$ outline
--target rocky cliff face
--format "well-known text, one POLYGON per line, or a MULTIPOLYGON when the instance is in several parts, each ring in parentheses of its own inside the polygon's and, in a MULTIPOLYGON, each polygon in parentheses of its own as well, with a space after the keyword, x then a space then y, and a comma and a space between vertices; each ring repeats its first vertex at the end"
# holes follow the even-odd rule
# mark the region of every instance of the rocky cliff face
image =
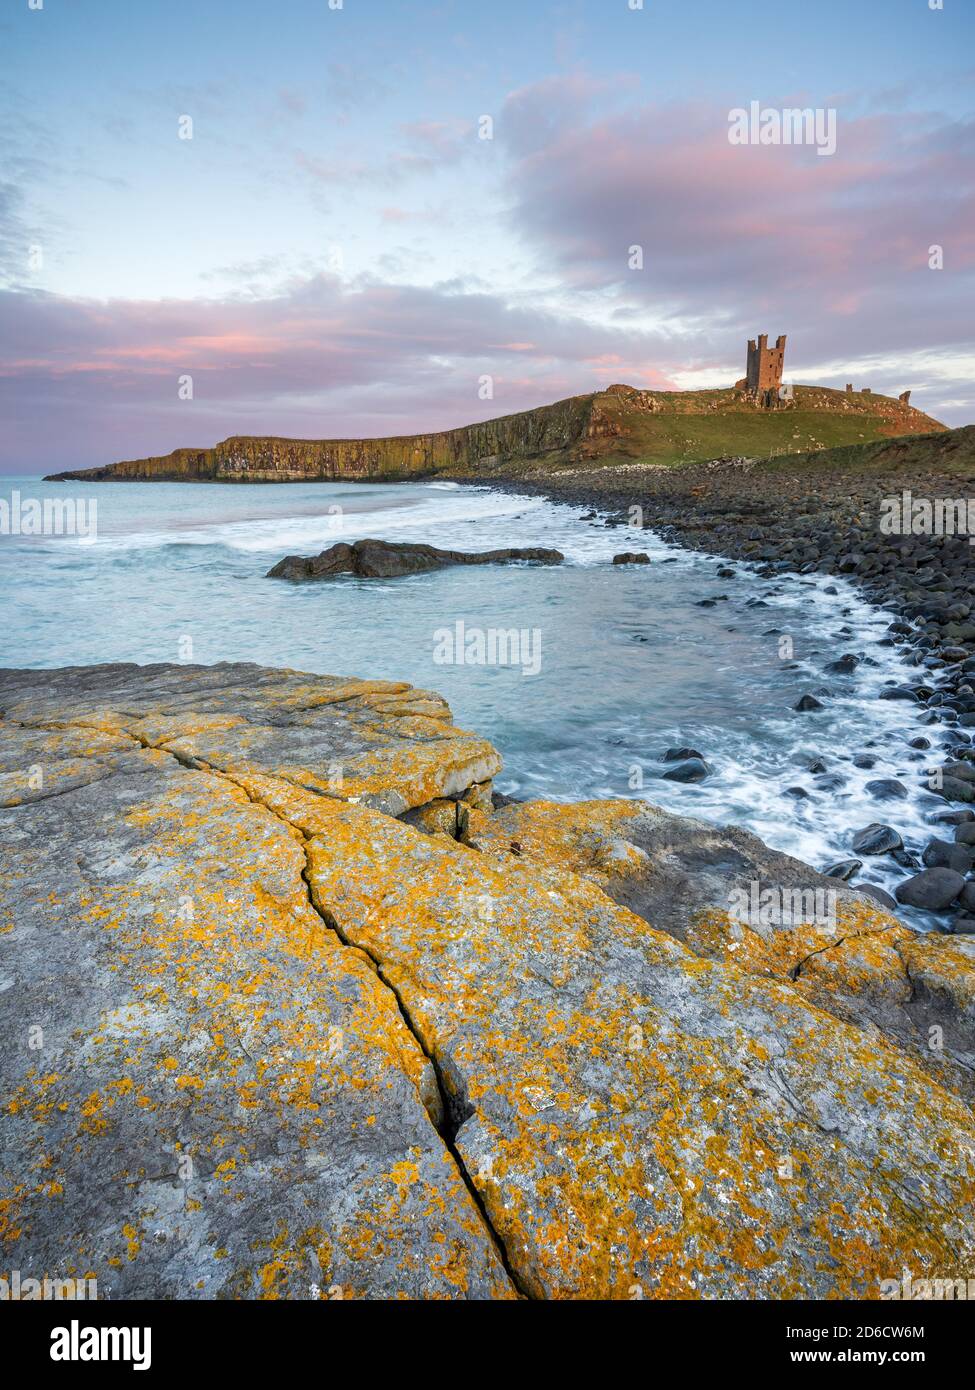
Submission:
POLYGON ((6 871, 0 886, 0 1052, 4 1137, 0 1162, 0 1235, 8 1264, 27 1274, 93 1275, 112 1297, 426 1298, 877 1297, 882 1279, 966 1276, 974 1257, 975 1131, 970 1103, 975 1034, 975 942, 916 936, 855 892, 735 831, 719 830, 632 802, 495 806, 490 784, 502 761, 486 741, 455 728, 440 697, 393 682, 347 680, 246 666, 156 667, 1 673, 0 833, 6 871), (731 889, 754 882, 838 892, 833 929, 745 924, 728 913, 731 889))
POLYGON ((593 458, 643 459, 649 462, 674 463, 750 452, 762 457, 891 436, 933 432, 945 428, 919 411, 891 398, 798 387, 793 401, 776 410, 762 410, 741 391, 672 393, 643 391, 616 385, 603 392, 569 398, 548 406, 439 433, 367 440, 304 440, 234 436, 209 449, 178 449, 168 455, 53 475, 54 479, 255 482, 384 478, 398 480, 436 474, 475 477, 513 471, 545 471, 593 458))
POLYGON ((367 440, 300 440, 235 436, 210 449, 178 449, 168 456, 117 463, 108 467, 58 475, 63 478, 142 480, 278 482, 339 479, 366 480, 376 478, 403 479, 443 472, 472 471, 508 458, 542 456, 570 448, 586 431, 592 396, 579 396, 543 408, 439 433, 367 440))

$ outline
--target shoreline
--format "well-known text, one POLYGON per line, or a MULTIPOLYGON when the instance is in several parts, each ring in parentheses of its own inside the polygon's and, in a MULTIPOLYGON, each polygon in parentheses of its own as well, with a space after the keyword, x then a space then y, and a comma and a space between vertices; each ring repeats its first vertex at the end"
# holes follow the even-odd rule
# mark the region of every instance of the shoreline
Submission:
POLYGON ((971 1189, 973 939, 911 932, 847 885, 837 883, 831 923, 795 911, 832 883, 741 829, 720 828, 629 801, 495 803, 491 786, 502 760, 488 741, 454 726, 446 701, 404 682, 355 680, 231 663, 0 672, 10 769, 3 784, 11 870, 0 884, 14 1038, 42 1019, 45 1053, 4 1048, 11 1101, 2 1184, 16 1206, 7 1232, 12 1268, 60 1268, 83 1243, 86 1270, 112 1298, 306 1298, 317 1288, 357 1298, 608 1299, 656 1298, 873 1299, 898 1275, 953 1277, 975 1254, 971 1235, 957 1224, 971 1189), (777 899, 771 921, 753 890, 757 882, 777 899), (23 772, 42 763, 42 784, 23 772))
MULTIPOLYGON (((732 564, 745 564, 758 579, 819 574, 853 582, 864 601, 891 618, 884 641, 919 671, 919 679, 904 686, 892 685, 890 698, 906 699, 924 711, 920 722, 941 735, 940 747, 920 733, 909 748, 930 747, 931 758, 923 773, 925 789, 943 797, 944 810, 926 816, 933 840, 916 856, 897 844, 892 853, 905 872, 904 885, 931 870, 961 871, 967 879, 975 861, 948 844, 953 833, 965 845, 973 832, 960 828, 975 822, 975 637, 975 597, 968 571, 975 567, 975 554, 966 536, 884 535, 870 525, 871 510, 879 518, 879 501, 909 491, 915 496, 957 497, 965 490, 957 474, 881 473, 850 493, 851 479, 828 471, 803 473, 782 461, 729 460, 672 469, 634 465, 606 466, 559 475, 458 479, 466 485, 488 486, 588 509, 587 520, 598 514, 627 537, 622 550, 636 549, 635 535, 649 531, 671 544, 729 561, 724 577, 733 582, 732 564), (773 505, 764 500, 774 483, 780 487, 773 505), (769 511, 780 512, 769 527, 769 511), (802 526, 806 540, 795 538, 802 526)), ((970 879, 946 908, 940 902, 951 885, 926 878, 905 891, 916 899, 905 903, 936 914, 942 932, 975 933, 975 882, 970 879)), ((836 673, 843 678, 854 673, 857 663, 846 653, 847 669, 836 673)))
MULTIPOLYGON (((668 469, 630 464, 528 476, 440 478, 453 488, 544 497, 562 506, 589 508, 585 522, 600 514, 606 527, 621 530, 620 551, 640 547, 634 533, 651 531, 670 544, 729 561, 719 575, 734 583, 734 564, 747 563, 750 576, 771 582, 787 576, 836 576, 855 585, 861 599, 890 621, 880 645, 892 648, 919 673, 917 681, 889 682, 892 697, 911 703, 934 737, 907 738, 908 758, 918 761, 923 750, 943 769, 942 806, 936 811, 916 804, 918 792, 936 790, 925 782, 910 794, 917 817, 904 846, 895 809, 880 797, 876 815, 892 819, 887 835, 904 882, 930 868, 956 868, 967 856, 961 848, 944 848, 954 834, 967 844, 959 825, 975 821, 975 811, 968 809, 975 790, 975 745, 967 728, 975 724, 975 661, 974 624, 964 624, 971 606, 962 604, 953 617, 954 630, 937 640, 926 621, 941 612, 937 602, 918 605, 909 565, 894 569, 881 562, 895 553, 903 561, 903 542, 896 537, 877 561, 877 536, 869 530, 867 502, 850 495, 849 480, 843 477, 843 496, 830 495, 821 470, 805 470, 788 459, 769 461, 732 460, 668 469), (917 815, 930 827, 933 845, 918 836, 917 815), (898 580, 900 587, 879 583, 878 578, 898 580), (630 508, 640 508, 636 526, 630 508), (775 481, 774 505, 767 500, 775 481)), ((902 904, 935 915, 942 929, 975 931, 975 886, 958 893, 964 910, 949 922, 944 905, 921 901, 902 904)), ((846 879, 864 867, 852 842, 857 832, 850 826, 849 856, 823 867, 841 869, 846 879)), ((897 490, 907 478, 883 474, 869 480, 872 495, 897 490)), ((837 674, 842 689, 856 674, 857 658, 847 651, 837 674)), ((960 539, 948 546, 956 560, 960 549, 968 563, 970 550, 960 539)), ((907 549, 922 552, 932 544, 924 537, 911 539, 907 549)), ((398 480, 342 480, 361 481, 393 491, 398 480)), ((887 890, 899 887, 884 877, 885 906, 897 910, 887 890)), ((409 486, 428 486, 437 479, 408 479, 409 486)), ((932 479, 946 488, 958 479, 932 479)), ((829 793, 825 783, 814 792, 829 793)), ((972 865, 962 864, 965 878, 972 865)), ((790 814, 786 797, 782 814, 790 814)))

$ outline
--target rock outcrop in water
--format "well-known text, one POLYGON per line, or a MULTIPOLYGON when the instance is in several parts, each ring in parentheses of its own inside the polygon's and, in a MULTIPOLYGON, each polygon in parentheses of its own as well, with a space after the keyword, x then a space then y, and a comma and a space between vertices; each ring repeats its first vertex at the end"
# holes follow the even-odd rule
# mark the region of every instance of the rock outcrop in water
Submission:
POLYGON ((314 557, 287 556, 272 568, 265 577, 281 578, 294 582, 312 581, 347 573, 362 578, 388 578, 428 572, 449 566, 465 566, 517 562, 558 566, 564 559, 562 553, 554 549, 534 548, 508 548, 485 552, 464 552, 440 549, 426 544, 407 542, 399 543, 367 539, 350 544, 338 543, 314 557))
POLYGON ((0 1230, 7 1264, 27 1275, 94 1276, 112 1297, 430 1298, 876 1297, 883 1279, 967 1276, 975 1253, 975 1128, 970 1104, 975 1046, 975 941, 915 935, 854 891, 768 849, 752 836, 675 817, 638 802, 496 804, 490 785, 502 762, 488 742, 454 727, 440 697, 403 685, 222 664, 0 672, 3 739, 0 778, 3 1128, 0 1230), (755 887, 834 893, 831 927, 740 918, 728 904, 755 887))
POLYGON ((943 425, 901 401, 868 393, 847 394, 825 388, 795 387, 793 399, 774 410, 763 410, 745 393, 737 391, 651 392, 617 384, 604 391, 574 397, 532 410, 437 433, 364 440, 303 440, 235 435, 212 448, 182 448, 161 456, 52 475, 55 480, 277 482, 343 479, 407 479, 440 474, 463 477, 551 471, 589 460, 640 460, 647 463, 687 463, 736 454, 764 456, 943 430, 943 425))

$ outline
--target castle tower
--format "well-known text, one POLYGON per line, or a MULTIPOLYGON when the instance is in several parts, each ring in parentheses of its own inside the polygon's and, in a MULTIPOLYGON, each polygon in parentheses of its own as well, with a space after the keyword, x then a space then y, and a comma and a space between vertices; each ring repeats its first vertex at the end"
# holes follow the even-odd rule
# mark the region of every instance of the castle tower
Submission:
POLYGON ((786 335, 779 335, 774 348, 768 348, 768 335, 762 334, 757 341, 749 340, 748 345, 746 383, 748 391, 757 394, 778 390, 782 381, 786 335))

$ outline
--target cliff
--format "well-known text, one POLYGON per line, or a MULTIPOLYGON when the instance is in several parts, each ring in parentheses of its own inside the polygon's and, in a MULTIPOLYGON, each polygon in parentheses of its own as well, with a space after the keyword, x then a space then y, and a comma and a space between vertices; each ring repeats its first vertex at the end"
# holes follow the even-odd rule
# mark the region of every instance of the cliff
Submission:
POLYGON ((552 471, 593 460, 673 464, 746 454, 762 457, 803 452, 901 435, 930 433, 946 428, 921 412, 894 399, 866 393, 847 394, 823 388, 796 387, 793 401, 765 411, 740 391, 650 392, 619 385, 597 393, 573 397, 551 405, 439 433, 365 440, 311 440, 234 436, 209 449, 182 448, 164 456, 51 475, 51 480, 139 480, 253 482, 385 478, 399 480, 440 474, 463 477, 552 471))
POLYGON ((5 1005, 0 1015, 0 1231, 9 1268, 98 1280, 99 1295, 117 1298, 877 1298, 883 1280, 966 1277, 975 1258, 972 1076, 975 939, 915 935, 854 890, 768 849, 751 835, 673 816, 638 801, 496 804, 490 786, 502 760, 487 741, 456 728, 441 697, 405 685, 223 664, 217 667, 125 666, 2 672, 0 946, 5 1005), (732 892, 753 883, 838 894, 832 927, 743 922, 729 913, 732 892))

